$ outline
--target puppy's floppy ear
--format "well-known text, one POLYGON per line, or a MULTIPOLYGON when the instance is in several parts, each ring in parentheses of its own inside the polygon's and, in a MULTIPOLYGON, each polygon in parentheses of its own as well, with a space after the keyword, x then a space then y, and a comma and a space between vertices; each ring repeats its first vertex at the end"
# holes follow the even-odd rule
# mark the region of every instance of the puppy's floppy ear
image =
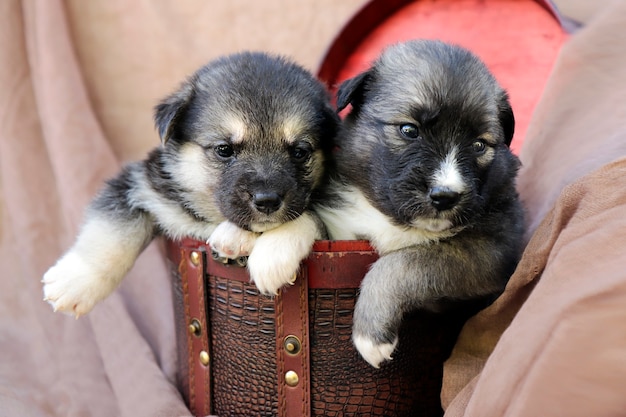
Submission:
POLYGON ((515 126, 515 121, 513 111, 509 101, 509 98, 507 93, 503 91, 500 95, 498 103, 498 114, 499 120, 503 130, 505 142, 507 146, 510 146, 513 138, 515 126))
POLYGON ((167 97, 155 107, 155 124, 163 145, 171 138, 174 132, 174 128, 181 117, 185 112, 190 102, 194 95, 194 89, 191 81, 187 81, 174 93, 167 97))
POLYGON ((352 104, 354 109, 358 109, 362 103, 364 98, 364 92, 365 94, 367 84, 371 81, 373 75, 372 75, 371 70, 362 73, 354 77, 343 82, 339 87, 337 93, 337 111, 340 111, 347 107, 348 104, 352 104))

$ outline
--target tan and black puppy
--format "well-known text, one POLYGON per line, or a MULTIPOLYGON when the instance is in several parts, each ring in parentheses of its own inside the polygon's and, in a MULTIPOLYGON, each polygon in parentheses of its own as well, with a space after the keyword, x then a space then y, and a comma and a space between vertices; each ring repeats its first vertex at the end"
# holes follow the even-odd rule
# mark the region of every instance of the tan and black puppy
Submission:
POLYGON ((519 162, 509 149, 514 129, 514 117, 507 95, 479 59, 465 49, 436 41, 417 40, 387 48, 369 70, 343 83, 338 90, 338 108, 353 106, 338 136, 337 169, 324 204, 315 207, 333 239, 369 239, 381 256, 364 278, 354 314, 353 341, 363 357, 375 367, 390 357, 398 341, 398 327, 404 314, 413 309, 439 310, 454 301, 494 296, 502 291, 517 263, 521 250, 523 215, 515 187, 519 162))
POLYGON ((250 255, 247 263, 252 279, 263 294, 275 294, 279 288, 292 280, 301 260, 307 256, 315 239, 323 237, 323 226, 308 208, 323 181, 339 121, 323 85, 304 69, 286 59, 261 53, 242 53, 217 59, 199 70, 174 93, 157 106, 155 120, 163 145, 150 153, 146 160, 127 165, 116 178, 110 180, 90 205, 82 228, 74 245, 44 276, 44 297, 55 309, 79 315, 87 313, 95 304, 113 291, 131 267, 139 254, 156 235, 162 234, 172 238, 192 237, 209 241, 217 256, 232 258, 250 255))

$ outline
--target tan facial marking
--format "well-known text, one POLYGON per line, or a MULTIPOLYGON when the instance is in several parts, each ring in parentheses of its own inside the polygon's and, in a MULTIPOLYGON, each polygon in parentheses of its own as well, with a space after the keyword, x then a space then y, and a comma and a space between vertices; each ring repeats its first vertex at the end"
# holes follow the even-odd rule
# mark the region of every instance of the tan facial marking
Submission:
POLYGON ((290 144, 295 142, 301 135, 305 127, 300 119, 296 117, 291 117, 284 120, 282 124, 283 131, 286 142, 290 144))
POLYGON ((496 145, 497 143, 496 139, 494 137, 491 133, 487 132, 478 137, 478 139, 483 140, 489 144, 492 145, 496 145))
POLYGON ((246 136, 246 123, 235 115, 233 114, 229 114, 224 117, 223 121, 224 127, 231 135, 231 144, 241 144, 246 136))

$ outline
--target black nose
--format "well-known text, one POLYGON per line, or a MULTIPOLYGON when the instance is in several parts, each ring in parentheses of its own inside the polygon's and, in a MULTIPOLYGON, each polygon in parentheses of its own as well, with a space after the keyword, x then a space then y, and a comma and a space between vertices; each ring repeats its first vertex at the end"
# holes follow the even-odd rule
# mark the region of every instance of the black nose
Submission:
POLYGON ((277 193, 273 192, 260 192, 253 195, 253 203, 256 209, 261 212, 266 214, 270 214, 278 210, 282 203, 282 199, 277 193))
POLYGON ((435 187, 430 190, 429 196, 431 200, 432 205, 439 211, 444 211, 453 208, 457 204, 460 199, 460 194, 446 187, 435 187))

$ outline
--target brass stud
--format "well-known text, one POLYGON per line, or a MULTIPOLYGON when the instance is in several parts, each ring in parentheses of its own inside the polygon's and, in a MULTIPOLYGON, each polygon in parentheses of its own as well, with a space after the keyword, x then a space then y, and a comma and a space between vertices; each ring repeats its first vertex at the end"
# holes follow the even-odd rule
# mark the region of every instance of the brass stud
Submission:
POLYGON ((208 352, 204 351, 201 351, 199 355, 199 359, 202 365, 206 366, 208 365, 210 361, 210 357, 208 353, 208 352))
POLYGON ((288 386, 293 387, 297 386, 299 382, 299 378, 298 374, 294 371, 291 371, 291 370, 286 372, 284 378, 285 378, 285 382, 288 386))
POLYGON ((296 336, 292 335, 289 335, 285 337, 283 345, 285 349, 286 352, 291 355, 296 355, 301 352, 302 345, 300 340, 296 336))
POLYGON ((188 329, 189 333, 195 336, 200 336, 201 334, 202 328, 201 324, 198 319, 193 318, 195 319, 192 319, 188 327, 188 329))
POLYGON ((192 251, 189 256, 190 256, 190 260, 193 265, 197 266, 199 265, 201 260, 201 256, 199 252, 197 251, 192 251))

